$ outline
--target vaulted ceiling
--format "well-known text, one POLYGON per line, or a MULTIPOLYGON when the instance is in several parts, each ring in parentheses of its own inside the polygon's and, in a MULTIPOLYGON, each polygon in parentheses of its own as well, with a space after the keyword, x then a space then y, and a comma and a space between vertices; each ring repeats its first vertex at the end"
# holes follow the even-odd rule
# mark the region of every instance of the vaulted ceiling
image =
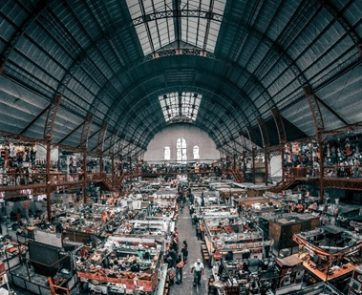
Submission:
POLYGON ((116 150, 121 153, 132 155, 144 150, 154 135, 170 124, 184 120, 208 132, 220 149, 235 153, 243 143, 240 138, 246 137, 258 145, 277 144, 281 140, 280 121, 285 125, 284 139, 289 140, 313 135, 315 131, 313 117, 304 91, 307 87, 317 100, 325 129, 329 130, 362 122, 362 70, 361 65, 362 43, 362 0, 307 0, 303 1, 247 0, 126 0, 2 0, 0 8, 0 131, 41 139, 50 130, 53 142, 78 147, 86 140, 89 151, 94 151, 102 144, 104 151, 116 150), (181 99, 183 93, 191 93, 202 97, 199 106, 181 99), (168 106, 160 104, 160 98, 174 93, 177 98, 168 106), (60 103, 53 121, 49 122, 57 97, 60 103), (166 114, 176 110, 180 114, 168 121, 166 114))

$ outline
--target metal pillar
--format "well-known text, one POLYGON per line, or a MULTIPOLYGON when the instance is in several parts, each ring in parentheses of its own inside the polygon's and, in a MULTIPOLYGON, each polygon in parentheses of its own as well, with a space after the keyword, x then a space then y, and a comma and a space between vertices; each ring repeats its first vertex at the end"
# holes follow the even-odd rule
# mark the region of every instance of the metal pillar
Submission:
POLYGON ((51 140, 49 139, 46 144, 46 187, 47 213, 47 217, 48 221, 51 221, 51 196, 50 177, 50 173, 51 149, 51 140))
POLYGON ((320 186, 320 202, 324 202, 324 146, 323 141, 322 134, 324 130, 324 123, 322 113, 317 99, 311 86, 309 84, 303 88, 305 96, 309 104, 310 109, 312 114, 313 121, 315 129, 317 142, 319 146, 320 152, 319 164, 320 168, 319 182, 320 186))
POLYGON ((325 193, 324 186, 324 144, 323 140, 319 140, 320 158, 319 157, 320 173, 320 182, 319 180, 320 188, 320 201, 323 202, 324 200, 324 191, 325 193))
POLYGON ((51 148, 52 136, 53 128, 55 123, 57 112, 59 108, 61 97, 61 95, 57 93, 54 97, 50 106, 48 112, 44 128, 44 137, 46 144, 46 185, 47 207, 47 216, 49 222, 51 219, 51 196, 50 175, 50 170, 51 166, 50 162, 51 158, 51 148))
POLYGON ((272 111, 272 115, 274 119, 275 124, 277 128, 279 139, 279 143, 283 144, 283 143, 287 142, 287 136, 284 123, 283 118, 277 108, 274 108, 270 111, 272 111))
POLYGON ((103 165, 104 167, 103 162, 103 153, 101 150, 98 155, 99 155, 99 169, 100 173, 103 173, 104 168, 103 165))
POLYGON ((268 159, 269 155, 267 150, 265 147, 264 152, 264 157, 265 173, 265 185, 268 185, 269 170, 269 166, 268 159))
POLYGON ((247 159, 246 152, 244 149, 243 154, 243 175, 245 180, 246 170, 247 162, 246 164, 247 159))
POLYGON ((98 133, 97 148, 97 153, 99 157, 99 161, 100 173, 104 172, 103 171, 103 145, 105 140, 105 136, 107 131, 107 124, 104 124, 101 128, 98 133))
POLYGON ((87 202, 86 188, 87 186, 87 152, 86 147, 83 152, 83 181, 82 185, 83 199, 84 204, 88 203, 87 202))
POLYGON ((80 143, 80 147, 85 148, 87 148, 88 144, 88 140, 90 131, 93 118, 94 117, 90 114, 88 114, 85 119, 83 123, 83 126, 81 134, 80 143))
POLYGON ((285 163, 284 159, 285 155, 285 147, 286 146, 282 145, 281 152, 281 164, 282 176, 282 180, 283 184, 285 180, 285 163))
POLYGON ((111 171, 112 175, 111 173, 112 181, 112 187, 116 186, 115 185, 115 166, 114 157, 114 153, 112 153, 111 156, 111 171))
POLYGON ((44 133, 44 137, 46 140, 50 140, 52 136, 52 133, 56 117, 58 109, 60 104, 61 96, 60 94, 56 94, 54 97, 52 102, 49 108, 46 121, 45 124, 44 133))
POLYGON ((256 181, 256 176, 255 161, 256 153, 256 149, 254 146, 252 149, 252 169, 253 181, 254 185, 256 181))

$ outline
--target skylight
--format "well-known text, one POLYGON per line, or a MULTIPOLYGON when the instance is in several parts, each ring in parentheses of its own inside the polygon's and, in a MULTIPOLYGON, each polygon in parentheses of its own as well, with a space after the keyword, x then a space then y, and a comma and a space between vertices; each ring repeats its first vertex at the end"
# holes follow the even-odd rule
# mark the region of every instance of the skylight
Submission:
POLYGON ((209 52, 213 53, 215 48, 225 7, 226 0, 141 0, 137 1, 133 0, 127 0, 127 4, 142 48, 145 55, 152 53, 167 45, 179 40, 209 52), (177 8, 181 16, 181 21, 179 24, 176 17, 170 17, 177 8), (179 36, 176 35, 179 30, 179 36))
POLYGON ((202 95, 196 93, 190 92, 174 92, 159 96, 160 105, 166 122, 181 120, 187 120, 196 121, 197 116, 202 97, 202 95))

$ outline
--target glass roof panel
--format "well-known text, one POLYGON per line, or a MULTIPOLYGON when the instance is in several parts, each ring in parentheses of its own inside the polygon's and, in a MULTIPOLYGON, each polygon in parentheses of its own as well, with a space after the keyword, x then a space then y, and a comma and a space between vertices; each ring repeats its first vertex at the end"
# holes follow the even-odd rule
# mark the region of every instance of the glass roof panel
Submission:
MULTIPOLYGON (((146 13, 147 14, 153 13, 151 12, 153 11, 152 4, 152 0, 143 0, 143 3, 144 9, 146 13)), ((135 2, 137 1, 132 1, 135 2)))
MULTIPOLYGON (((175 34, 177 21, 171 17, 166 18, 164 12, 169 12, 175 9, 174 5, 172 0, 141 0, 137 1, 131 0, 127 0, 127 4, 137 32, 141 46, 145 55, 147 55, 158 50, 163 47, 173 43, 178 38, 175 34), (155 20, 156 13, 163 13, 158 15, 161 19, 155 20)), ((181 11, 189 11, 191 12, 182 13, 180 29, 181 33, 179 38, 184 42, 208 51, 214 52, 215 47, 221 23, 206 16, 216 13, 223 16, 226 0, 180 0, 180 7, 181 11), (192 12, 196 10, 200 12, 200 17, 196 16, 199 14, 192 12), (193 16, 186 16, 192 14, 193 16)))
POLYGON ((190 120, 194 121, 197 119, 197 115, 200 104, 201 103, 202 95, 196 93, 190 92, 173 92, 163 95, 159 95, 159 100, 164 117, 166 122, 174 121, 175 120, 180 121, 178 120, 190 121, 190 120))

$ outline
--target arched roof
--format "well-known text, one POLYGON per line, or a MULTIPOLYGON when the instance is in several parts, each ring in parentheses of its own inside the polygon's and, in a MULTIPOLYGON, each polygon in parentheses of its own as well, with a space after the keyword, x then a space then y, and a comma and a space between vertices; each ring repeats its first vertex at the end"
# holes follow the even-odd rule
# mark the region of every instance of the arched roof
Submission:
POLYGON ((197 117, 193 124, 208 132, 219 148, 229 150, 240 136, 245 136, 258 145, 277 144, 281 138, 280 129, 273 115, 276 110, 286 125, 285 140, 314 135, 313 117, 303 89, 310 89, 318 102, 325 128, 329 130, 361 122, 362 112, 361 98, 362 2, 357 0, 344 1, 334 0, 249 1, 213 0, 147 0, 107 1, 4 0, 0 10, 0 130, 33 138, 43 138, 49 124, 53 142, 78 147, 86 135, 89 151, 96 151, 100 145, 99 135, 104 131, 104 151, 119 149, 125 154, 133 154, 145 149, 152 137, 169 123, 165 121, 158 97, 171 92, 195 92, 203 96, 197 117), (59 108, 51 125, 49 116, 56 97, 60 97, 59 108))

